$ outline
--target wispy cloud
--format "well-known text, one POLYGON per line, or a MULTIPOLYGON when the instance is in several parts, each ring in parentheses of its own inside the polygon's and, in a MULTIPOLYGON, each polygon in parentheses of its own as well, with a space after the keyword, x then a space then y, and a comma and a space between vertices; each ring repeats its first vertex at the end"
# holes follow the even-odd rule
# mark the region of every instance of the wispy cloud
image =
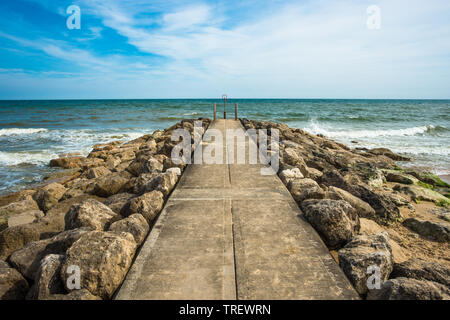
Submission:
MULTIPOLYGON (((369 30, 366 25, 368 2, 346 0, 337 2, 329 0, 311 1, 271 1, 254 3, 254 1, 198 2, 186 5, 185 1, 107 0, 79 0, 83 15, 101 21, 101 25, 91 25, 83 20, 84 36, 64 41, 46 38, 33 40, 0 32, 0 36, 13 41, 21 46, 38 50, 56 59, 78 65, 81 74, 116 81, 108 86, 130 86, 135 95, 161 96, 212 96, 225 89, 236 96, 292 97, 445 97, 450 91, 450 24, 447 18, 450 13, 450 3, 446 0, 427 2, 416 0, 375 0, 382 11, 382 26, 380 30, 369 30), (107 41, 112 31, 122 37, 133 51, 124 45, 115 51, 95 47, 96 41, 107 41)), ((51 6, 51 2, 45 2, 45 6, 51 6)))

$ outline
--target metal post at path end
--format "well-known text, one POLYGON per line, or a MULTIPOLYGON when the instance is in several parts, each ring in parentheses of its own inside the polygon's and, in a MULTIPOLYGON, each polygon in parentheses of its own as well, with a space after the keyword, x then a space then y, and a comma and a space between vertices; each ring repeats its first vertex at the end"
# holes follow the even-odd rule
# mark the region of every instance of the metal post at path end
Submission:
POLYGON ((238 105, 239 104, 235 103, 235 120, 238 120, 238 105))
POLYGON ((216 120, 216 103, 214 103, 214 120, 216 120))
POLYGON ((225 94, 221 96, 223 97, 222 98, 224 102, 224 119, 226 119, 226 107, 227 95, 225 94))

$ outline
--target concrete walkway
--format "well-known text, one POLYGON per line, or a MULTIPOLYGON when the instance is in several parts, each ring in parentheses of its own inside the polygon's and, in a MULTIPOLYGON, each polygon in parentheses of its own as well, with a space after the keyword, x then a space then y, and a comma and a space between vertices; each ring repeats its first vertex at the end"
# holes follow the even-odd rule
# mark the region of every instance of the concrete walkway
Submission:
MULTIPOLYGON (((301 218, 301 213, 291 195, 276 175, 264 176, 260 174, 261 165, 238 164, 222 165, 189 165, 142 248, 124 283, 118 293, 116 299, 208 299, 212 300, 257 299, 358 299, 358 295, 334 260, 313 228, 301 218)), ((222 131, 225 140, 225 129, 243 129, 239 121, 229 120, 216 120, 210 127, 222 131)), ((224 143, 224 155, 229 151, 224 143)), ((212 143, 203 142, 204 147, 212 143)))

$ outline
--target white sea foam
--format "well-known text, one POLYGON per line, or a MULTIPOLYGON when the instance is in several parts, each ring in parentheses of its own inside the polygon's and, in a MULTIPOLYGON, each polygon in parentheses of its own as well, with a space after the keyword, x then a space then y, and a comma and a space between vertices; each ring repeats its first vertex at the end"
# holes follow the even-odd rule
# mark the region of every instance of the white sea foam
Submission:
MULTIPOLYGON (((110 142, 116 140, 123 142, 132 141, 146 134, 143 132, 112 132, 108 131, 100 132, 95 132, 91 130, 44 130, 42 131, 34 131, 35 134, 26 138, 32 141, 36 141, 36 145, 39 145, 39 139, 49 139, 56 143, 47 144, 43 150, 11 151, 0 151, 0 165, 7 166, 14 166, 22 164, 27 164, 44 165, 48 164, 51 159, 57 158, 59 154, 71 152, 76 152, 86 157, 92 149, 92 145, 110 142)), ((9 139, 5 137, 3 139, 9 139)))
POLYGON ((372 138, 386 136, 413 136, 418 134, 422 134, 435 128, 431 125, 427 126, 420 126, 408 128, 400 129, 373 130, 350 130, 334 131, 326 128, 322 126, 313 120, 311 120, 310 125, 304 129, 313 134, 321 134, 327 137, 332 138, 372 138))
POLYGON ((49 129, 41 128, 7 128, 3 129, 0 129, 0 136, 20 135, 26 135, 44 132, 47 132, 48 130, 49 129))
POLYGON ((50 159, 57 157, 57 154, 50 151, 43 151, 38 153, 36 152, 0 152, 0 165, 11 166, 22 164, 31 164, 40 165, 47 164, 50 159))

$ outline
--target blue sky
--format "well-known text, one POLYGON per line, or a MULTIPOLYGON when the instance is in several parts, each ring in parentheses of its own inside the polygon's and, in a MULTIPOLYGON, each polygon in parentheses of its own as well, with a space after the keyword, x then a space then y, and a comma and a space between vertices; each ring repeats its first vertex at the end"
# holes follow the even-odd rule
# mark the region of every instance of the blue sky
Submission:
POLYGON ((450 98, 450 1, 446 0, 358 0, 272 1, 240 0, 215 1, 125 0, 1 0, 0 8, 0 99, 179 98, 216 98, 225 92, 232 98, 450 98), (81 30, 68 30, 66 8, 74 4, 81 8, 81 30), (366 9, 375 4, 381 11, 381 29, 369 29, 366 22, 369 16, 366 9))

